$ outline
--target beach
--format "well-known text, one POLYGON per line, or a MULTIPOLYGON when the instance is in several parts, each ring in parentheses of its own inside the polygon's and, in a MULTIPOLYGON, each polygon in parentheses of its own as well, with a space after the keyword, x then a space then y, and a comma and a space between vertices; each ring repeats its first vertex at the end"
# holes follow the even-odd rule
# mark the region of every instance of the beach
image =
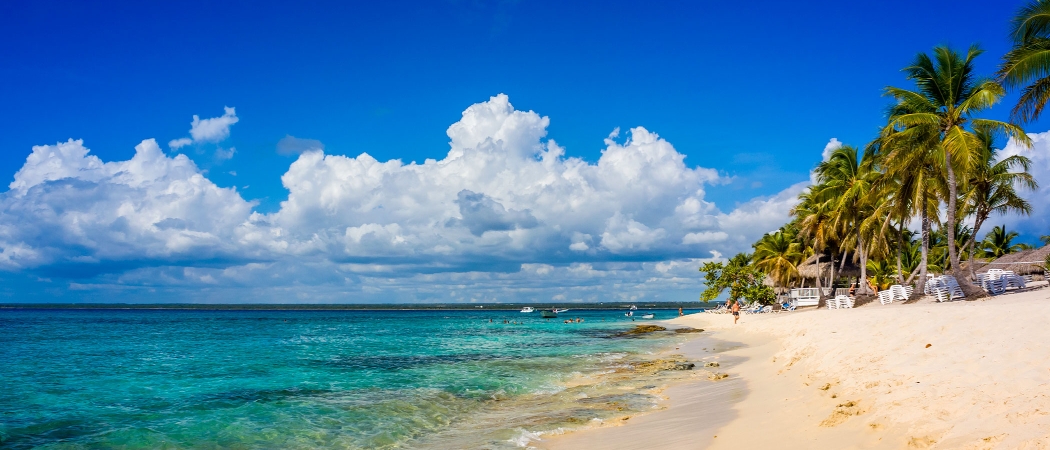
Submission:
POLYGON ((729 378, 713 381, 701 377, 666 389, 661 410, 597 428, 548 437, 533 446, 550 449, 719 448, 878 449, 912 448, 977 449, 1049 448, 1050 439, 1050 329, 1046 325, 1050 312, 1050 289, 1041 281, 1024 291, 976 300, 937 304, 924 299, 912 304, 869 304, 849 310, 814 310, 743 316, 736 326, 730 315, 694 314, 668 321, 669 327, 688 326, 706 330, 697 338, 682 345, 679 353, 698 362, 717 362, 729 378))

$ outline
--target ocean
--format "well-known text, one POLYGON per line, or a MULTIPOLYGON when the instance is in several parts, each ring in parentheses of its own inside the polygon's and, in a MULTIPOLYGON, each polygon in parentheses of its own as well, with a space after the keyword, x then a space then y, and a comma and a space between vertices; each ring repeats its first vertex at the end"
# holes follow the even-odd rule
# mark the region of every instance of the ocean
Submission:
MULTIPOLYGON (((201 310, 0 310, 0 449, 143 448, 521 448, 546 433, 588 426, 654 408, 661 385, 652 377, 636 376, 637 365, 684 339, 669 332, 633 338, 615 335, 647 321, 633 322, 620 311, 570 311, 550 320, 515 311, 269 311, 201 310), (562 323, 567 317, 584 319, 582 323, 562 323)), ((674 317, 678 311, 657 310, 657 319, 674 317)))

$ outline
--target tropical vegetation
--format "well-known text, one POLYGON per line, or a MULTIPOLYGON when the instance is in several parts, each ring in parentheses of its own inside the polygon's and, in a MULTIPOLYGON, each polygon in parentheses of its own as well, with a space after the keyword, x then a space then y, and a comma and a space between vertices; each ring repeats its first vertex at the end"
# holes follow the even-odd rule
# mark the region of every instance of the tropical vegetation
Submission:
MULTIPOLYGON (((1030 247, 1018 241, 1020 235, 999 224, 986 233, 988 222, 998 216, 1031 214, 1032 206, 1022 194, 1038 187, 1030 172, 1031 161, 1023 155, 1004 155, 997 149, 1011 141, 1024 149, 1032 144, 1021 125, 1038 117, 1050 99, 1050 0, 1035 0, 1020 10, 1012 24, 1013 48, 1004 56, 996 77, 979 75, 975 61, 984 53, 976 44, 961 52, 944 45, 919 54, 902 70, 908 87, 887 86, 882 94, 890 100, 886 117, 871 141, 860 147, 843 146, 834 150, 813 171, 815 183, 799 195, 790 223, 764 236, 753 245, 753 255, 738 255, 737 263, 708 263, 702 269, 709 281, 703 298, 712 299, 739 283, 731 297, 747 296, 758 280, 782 289, 807 283, 799 266, 817 263, 815 287, 845 287, 855 282, 861 295, 899 283, 913 284, 921 290, 929 272, 953 274, 969 296, 979 291, 970 281, 977 260, 995 258, 1030 247), (985 114, 1006 97, 1008 87, 1021 91, 1009 121, 993 120, 985 114)), ((1041 237, 1050 246, 1049 235, 1041 237)))

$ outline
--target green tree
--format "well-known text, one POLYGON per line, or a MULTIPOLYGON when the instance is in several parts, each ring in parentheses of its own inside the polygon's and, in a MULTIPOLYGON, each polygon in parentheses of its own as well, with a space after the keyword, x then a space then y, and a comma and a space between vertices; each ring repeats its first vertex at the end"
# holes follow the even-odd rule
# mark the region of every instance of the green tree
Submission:
POLYGON ((766 273, 780 286, 789 286, 792 279, 798 276, 797 265, 801 262, 803 254, 799 244, 792 239, 788 232, 782 230, 774 233, 764 235, 760 241, 755 244, 754 261, 755 266, 766 273))
POLYGON ((869 157, 860 159, 856 147, 844 146, 833 151, 827 160, 818 165, 815 172, 821 195, 828 203, 828 209, 835 232, 838 236, 842 250, 854 250, 854 259, 859 260, 861 267, 861 293, 868 291, 865 280, 867 255, 866 238, 871 236, 861 226, 861 222, 872 213, 873 208, 871 192, 878 175, 873 166, 873 159, 869 157))
MULTIPOLYGON (((1017 187, 1033 190, 1038 187, 1036 181, 1028 171, 1032 162, 1022 155, 1013 155, 999 160, 993 141, 993 136, 983 131, 978 133, 982 146, 979 162, 975 166, 967 183, 968 187, 964 202, 964 216, 973 216, 975 221, 972 234, 961 248, 968 252, 969 260, 973 259, 977 236, 983 224, 992 213, 1003 215, 1013 212, 1029 215, 1032 209, 1030 203, 1020 196, 1017 191, 1017 187)), ((974 274, 974 264, 969 264, 972 277, 974 274)))
POLYGON ((729 293, 729 299, 734 301, 744 299, 769 304, 773 302, 776 297, 773 289, 763 283, 766 274, 753 265, 740 263, 749 259, 746 254, 739 254, 725 264, 718 262, 705 263, 699 270, 704 273, 706 289, 701 293, 700 300, 708 302, 714 300, 728 289, 729 293))
MULTIPOLYGON (((885 172, 884 178, 896 180, 896 189, 891 189, 885 201, 890 209, 890 216, 899 221, 899 233, 903 231, 903 225, 916 215, 920 221, 920 236, 918 266, 918 271, 910 270, 904 284, 908 284, 918 275, 918 289, 923 290, 930 264, 930 257, 932 226, 938 216, 941 199, 948 195, 943 176, 938 169, 937 156, 939 147, 935 133, 928 129, 912 127, 914 131, 901 135, 903 130, 890 127, 883 130, 882 134, 868 146, 868 151, 877 157, 877 163, 885 172)), ((897 104, 890 115, 908 112, 907 105, 897 104)), ((910 243, 910 238, 900 241, 910 243)))
POLYGON ((1005 85, 1012 88, 1022 88, 1020 97, 1011 114, 1013 120, 1020 122, 1029 122, 1038 118, 1050 97, 1050 0, 1035 0, 1028 3, 1017 12, 1011 23, 1011 36, 1013 40, 1013 48, 1004 56, 998 75, 1005 85))
MULTIPOLYGON (((797 219, 800 237, 811 240, 814 251, 817 256, 817 269, 816 286, 819 293, 819 298, 822 302, 826 298, 821 283, 820 259, 829 242, 833 239, 834 231, 833 222, 830 210, 830 203, 821 198, 821 186, 814 186, 807 192, 800 194, 800 203, 790 211, 797 219)), ((834 261, 830 263, 832 274, 831 279, 834 280, 834 261)))
POLYGON ((897 101, 886 128, 899 133, 883 133, 891 138, 907 138, 911 135, 931 137, 930 147, 937 149, 947 182, 946 223, 953 225, 946 227, 949 264, 955 276, 968 294, 977 294, 979 289, 962 276, 954 229, 960 211, 958 205, 959 191, 980 158, 980 140, 973 130, 978 129, 1008 135, 1024 145, 1030 145, 1030 141, 1022 129, 1015 124, 974 117, 998 102, 1005 94, 1004 88, 994 80, 977 78, 973 60, 983 52, 976 46, 972 46, 964 56, 945 46, 934 47, 933 57, 924 53, 918 54, 912 65, 904 69, 908 79, 916 83, 916 91, 887 86, 886 93, 897 101))
POLYGON ((1016 232, 1006 230, 1005 225, 994 227, 985 237, 981 244, 982 249, 985 257, 993 258, 997 258, 1007 254, 1023 250, 1024 248, 1022 244, 1014 244, 1013 241, 1020 235, 1016 232))

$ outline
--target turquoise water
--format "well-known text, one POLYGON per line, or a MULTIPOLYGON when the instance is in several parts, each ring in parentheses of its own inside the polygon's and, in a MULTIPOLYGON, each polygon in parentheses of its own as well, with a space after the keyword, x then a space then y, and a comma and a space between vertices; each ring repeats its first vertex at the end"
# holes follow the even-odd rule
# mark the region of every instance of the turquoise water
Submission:
MULTIPOLYGON (((573 311, 561 316, 584 317, 584 323, 563 324, 561 319, 546 321, 535 314, 498 311, 338 311, 0 310, 0 448, 499 448, 520 445, 522 435, 650 408, 656 397, 627 384, 602 377, 671 343, 672 337, 633 339, 609 337, 641 322, 631 322, 617 311, 573 311)), ((667 318, 677 312, 661 311, 657 316, 667 318)))

